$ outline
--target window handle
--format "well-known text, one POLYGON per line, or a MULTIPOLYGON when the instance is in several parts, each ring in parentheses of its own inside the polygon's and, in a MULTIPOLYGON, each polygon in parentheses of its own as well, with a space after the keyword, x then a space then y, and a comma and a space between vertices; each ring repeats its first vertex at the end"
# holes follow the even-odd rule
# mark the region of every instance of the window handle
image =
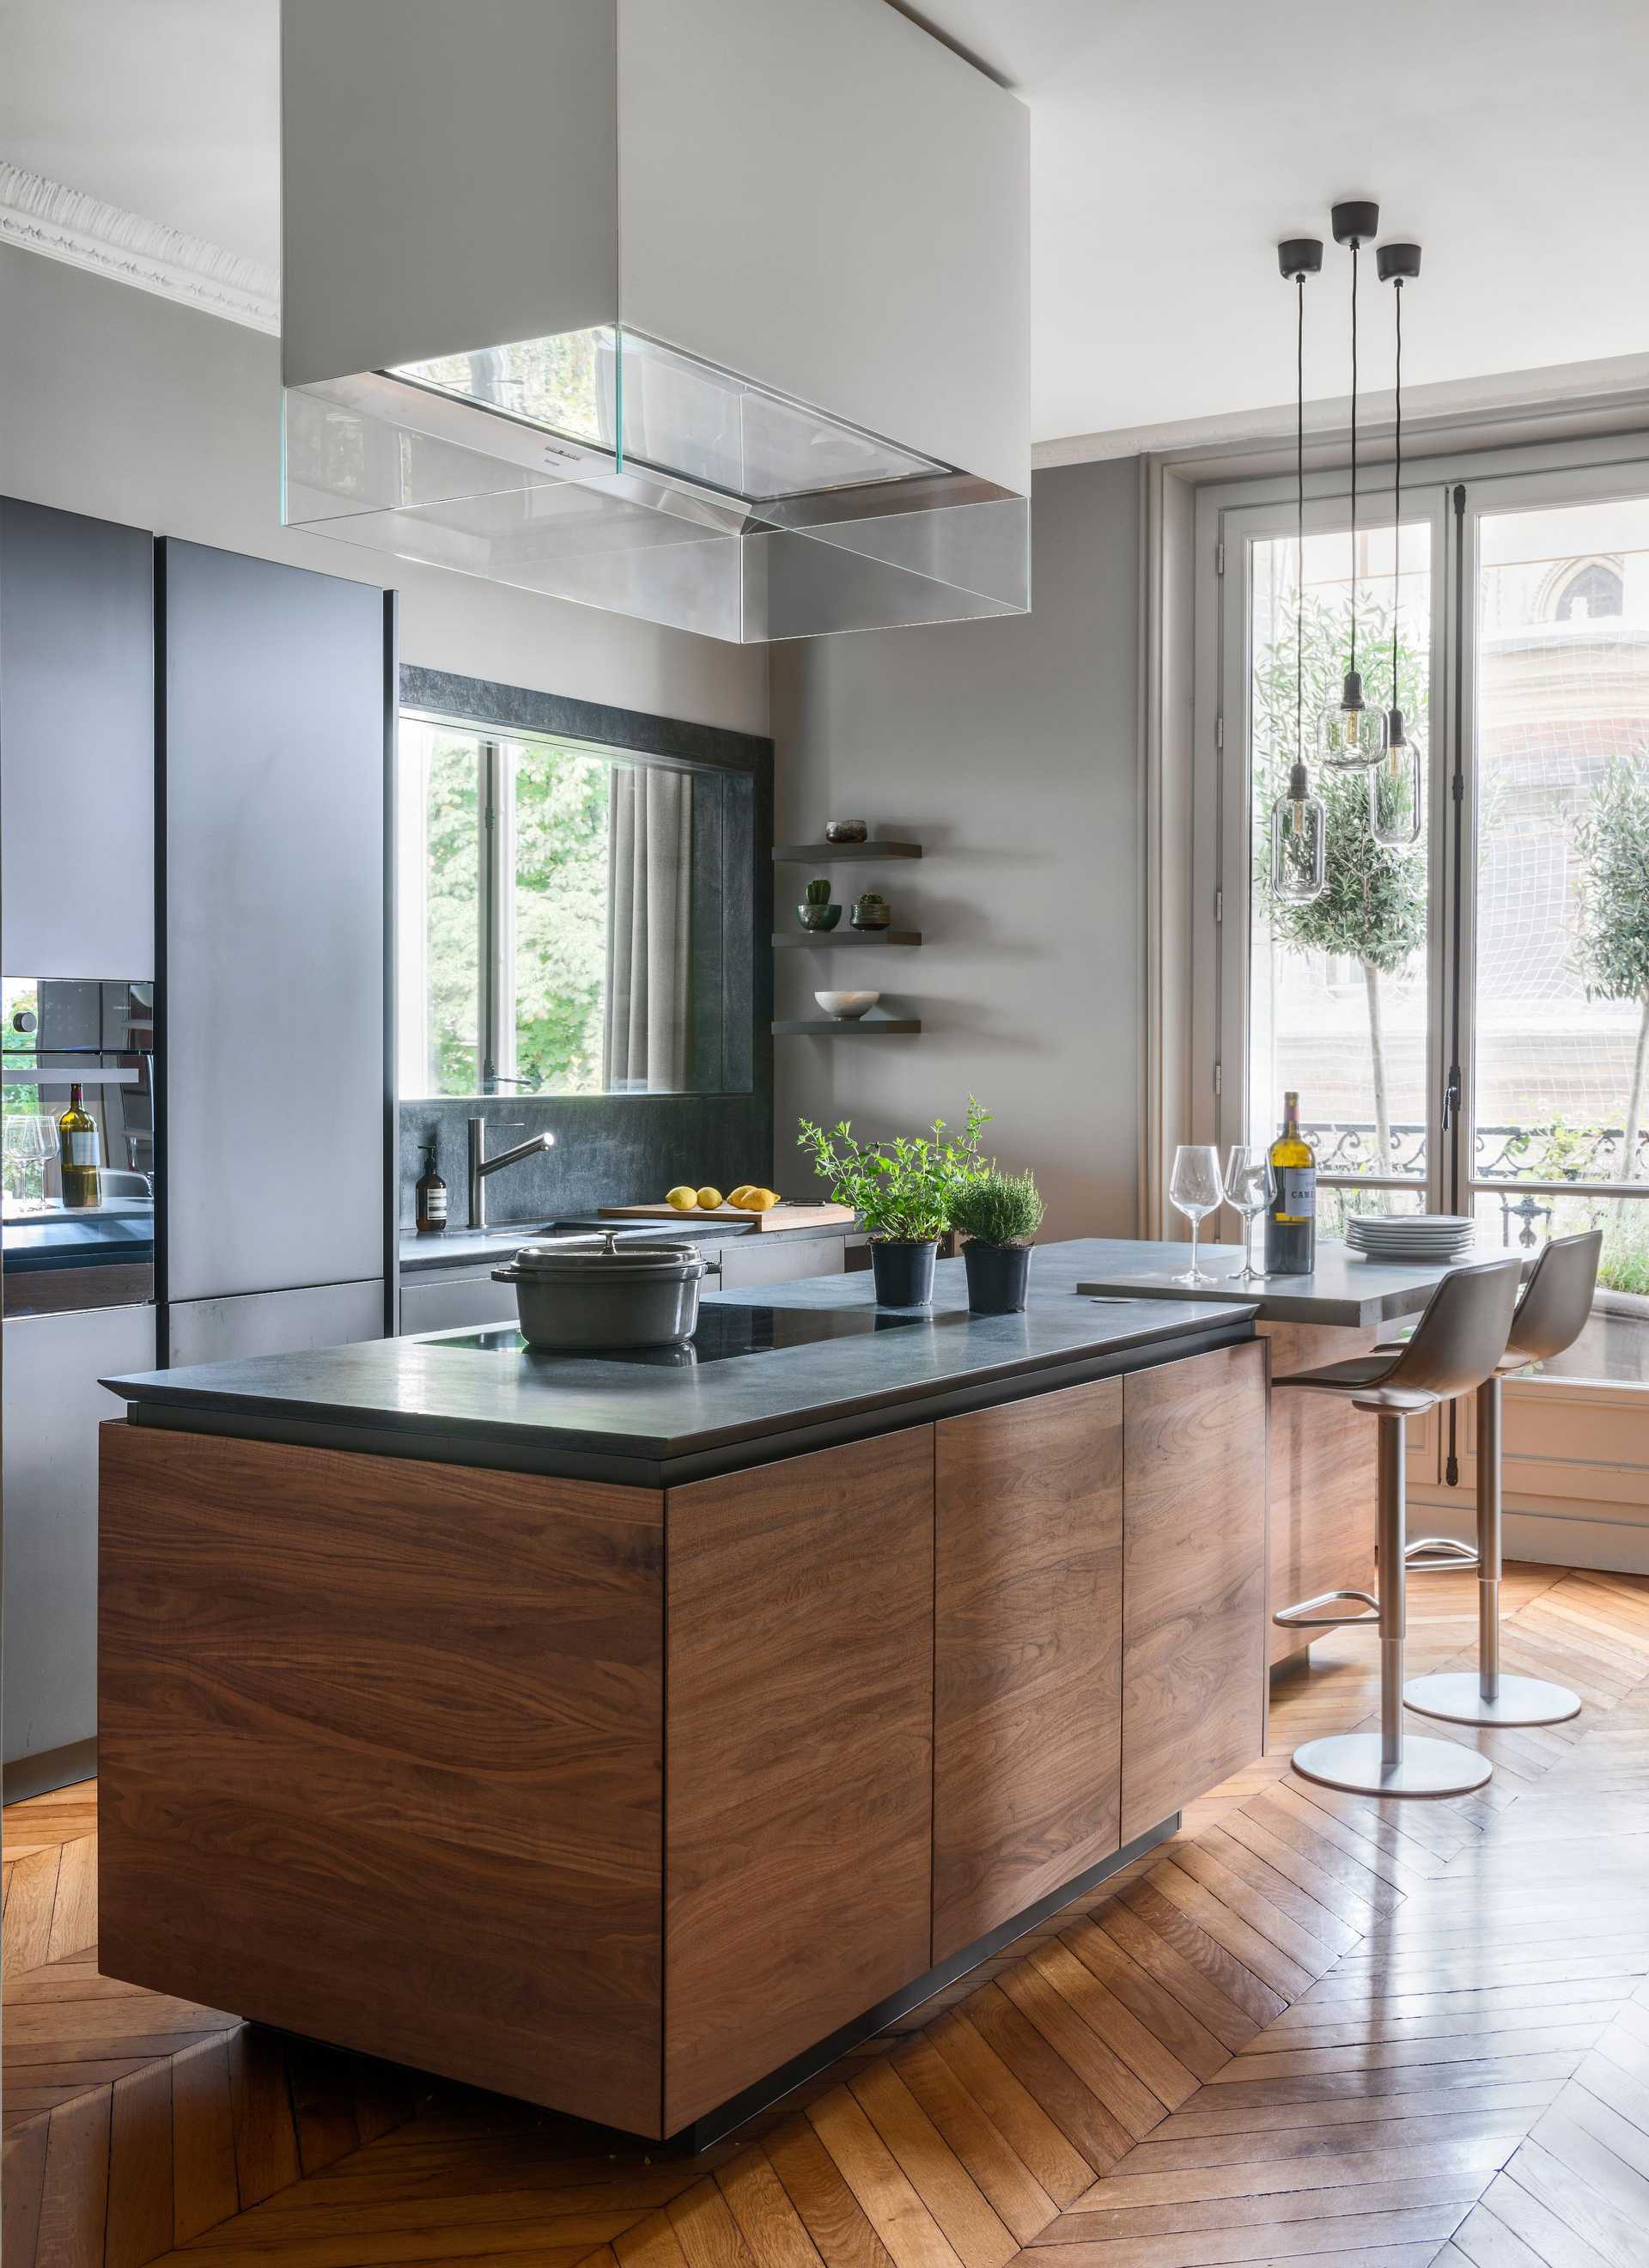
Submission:
POLYGON ((1461 1101, 1461 1076, 1458 1065, 1451 1067, 1446 1085, 1443 1100, 1441 1130, 1446 1133, 1450 1130, 1458 1116, 1461 1101))

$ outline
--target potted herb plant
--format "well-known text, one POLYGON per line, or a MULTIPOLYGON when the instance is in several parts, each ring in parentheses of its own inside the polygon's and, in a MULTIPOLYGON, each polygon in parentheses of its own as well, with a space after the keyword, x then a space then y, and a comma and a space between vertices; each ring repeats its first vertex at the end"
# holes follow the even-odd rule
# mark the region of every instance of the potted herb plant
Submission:
POLYGON ((833 1202, 851 1207, 870 1238, 877 1304, 906 1309, 931 1303, 939 1241, 948 1226, 960 1192, 987 1170, 979 1150, 979 1136, 990 1114, 969 1097, 965 1133, 947 1140, 946 1122, 935 1120, 931 1138, 905 1136, 867 1144, 854 1137, 850 1121, 842 1121, 829 1132, 805 1119, 799 1121, 799 1143, 827 1184, 833 1202))
POLYGON ((949 1224, 963 1236, 970 1313, 1004 1315, 1025 1309, 1034 1238, 1044 1218, 1045 1207, 1033 1174, 1006 1175, 993 1167, 962 1184, 953 1195, 949 1224))

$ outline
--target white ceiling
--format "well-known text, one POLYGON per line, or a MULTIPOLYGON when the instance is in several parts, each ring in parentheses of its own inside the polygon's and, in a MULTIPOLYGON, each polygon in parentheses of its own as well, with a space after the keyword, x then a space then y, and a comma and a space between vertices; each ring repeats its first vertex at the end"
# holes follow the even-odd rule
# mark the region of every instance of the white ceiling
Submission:
MULTIPOLYGON (((1338 195, 1378 197, 1385 234, 1417 237, 1426 250, 1423 278, 1406 300, 1405 378, 1418 387, 1639 357, 1648 349, 1649 6, 1645 0, 913 0, 910 7, 1019 92, 1033 110, 1034 432, 1038 440, 1241 417, 1292 396, 1292 320, 1272 249, 1280 235, 1328 232, 1327 205, 1338 195)), ((276 0, 0 0, 0 158, 271 266, 277 257, 276 0)), ((1346 260, 1329 242, 1327 272, 1308 301, 1307 391, 1315 399, 1343 394, 1346 260)), ((1369 382, 1388 381, 1388 308, 1368 264, 1369 382)))

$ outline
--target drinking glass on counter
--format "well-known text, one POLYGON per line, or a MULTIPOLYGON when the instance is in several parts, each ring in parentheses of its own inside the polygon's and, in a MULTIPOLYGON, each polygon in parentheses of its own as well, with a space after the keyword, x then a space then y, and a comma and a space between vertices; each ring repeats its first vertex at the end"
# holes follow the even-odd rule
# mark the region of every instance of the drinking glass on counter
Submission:
POLYGON ((1219 1207, 1224 1197, 1217 1150, 1211 1145, 1181 1145, 1175 1151, 1169 1187, 1170 1202, 1191 1222, 1190 1264, 1188 1270, 1175 1275, 1174 1280, 1197 1286, 1219 1280, 1197 1269, 1197 1241, 1201 1220, 1219 1207))
POLYGON ((6 1114, 4 1122, 4 1149, 8 1191, 15 1188, 18 1211, 44 1211, 46 1204, 46 1167, 58 1153, 57 1127, 51 1116, 30 1110, 6 1114), (35 1168, 39 1169, 39 1195, 32 1197, 27 1185, 35 1168))
POLYGON ((1252 1233, 1255 1220, 1266 1212, 1275 1194, 1276 1183, 1267 1145, 1235 1145, 1229 1151, 1224 1179, 1226 1201, 1242 1217, 1244 1265, 1226 1280, 1235 1282, 1264 1282, 1266 1275, 1252 1267, 1252 1233))

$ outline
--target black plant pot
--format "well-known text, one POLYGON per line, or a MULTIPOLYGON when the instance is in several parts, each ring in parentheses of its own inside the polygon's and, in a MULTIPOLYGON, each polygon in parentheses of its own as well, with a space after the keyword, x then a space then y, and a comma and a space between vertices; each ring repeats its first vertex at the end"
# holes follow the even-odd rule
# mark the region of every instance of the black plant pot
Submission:
POLYGON ((878 1306, 908 1309, 929 1305, 932 1300, 938 1241, 875 1241, 871 1247, 875 1297, 878 1306))
POLYGON ((968 1281, 969 1311, 980 1314, 1001 1314, 1020 1312, 1025 1309, 1033 1248, 1028 1245, 992 1246, 972 1241, 964 1246, 963 1255, 968 1281))

